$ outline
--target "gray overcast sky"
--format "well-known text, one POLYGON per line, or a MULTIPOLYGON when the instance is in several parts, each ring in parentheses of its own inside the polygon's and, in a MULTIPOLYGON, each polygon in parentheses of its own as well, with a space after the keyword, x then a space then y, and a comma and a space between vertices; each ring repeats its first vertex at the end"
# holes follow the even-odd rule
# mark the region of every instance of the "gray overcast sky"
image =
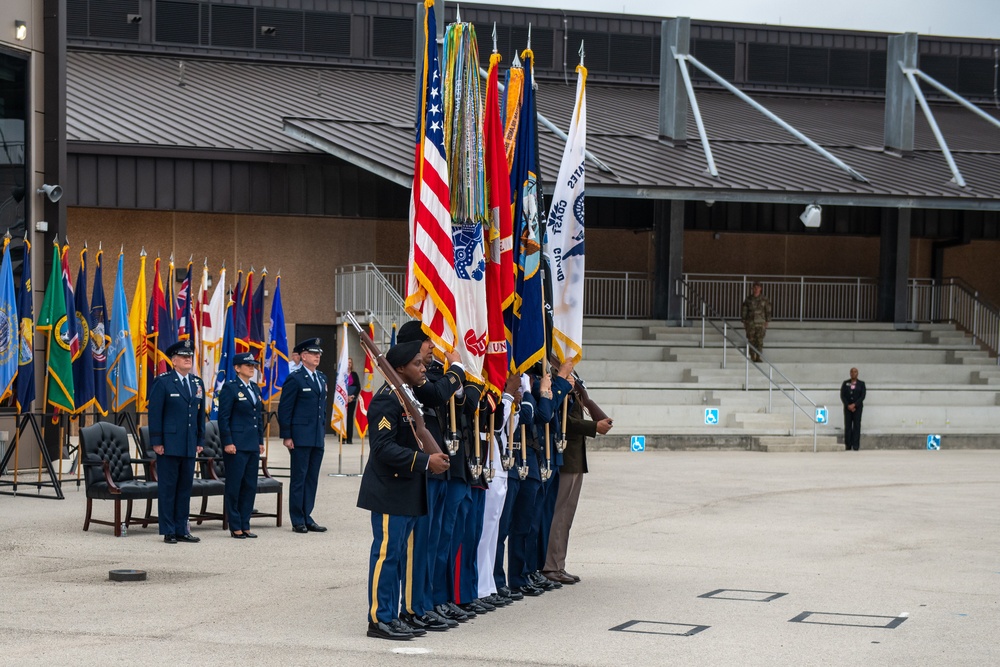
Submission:
POLYGON ((509 2, 481 0, 485 4, 538 7, 660 16, 688 16, 694 19, 810 27, 847 29, 897 33, 910 31, 923 34, 1000 39, 1000 0, 824 0, 759 0, 752 2, 741 0, 516 0, 509 2))

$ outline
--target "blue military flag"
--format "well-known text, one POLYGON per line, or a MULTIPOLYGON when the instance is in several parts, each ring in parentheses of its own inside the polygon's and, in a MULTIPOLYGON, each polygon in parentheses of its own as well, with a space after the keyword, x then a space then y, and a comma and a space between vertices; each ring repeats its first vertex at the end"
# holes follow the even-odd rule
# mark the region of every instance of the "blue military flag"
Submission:
POLYGON ((7 399, 13 392, 14 383, 18 372, 18 356, 19 352, 18 319, 13 275, 9 247, 10 239, 5 237, 3 245, 3 258, 0 267, 0 401, 7 399))
MULTIPOLYGON (((258 284, 249 300, 250 306, 248 314, 248 342, 249 350, 259 362, 263 362, 263 356, 265 344, 265 334, 263 322, 264 299, 265 285, 267 273, 265 267, 258 284)), ((248 290, 251 285, 248 278, 248 290)))
POLYGON ((103 415, 107 415, 109 407, 107 389, 108 355, 110 340, 109 336, 108 315, 103 284, 103 254, 100 249, 96 255, 94 284, 89 317, 90 354, 92 358, 94 382, 94 403, 97 410, 103 415))
POLYGON ((93 358, 90 346, 89 306, 87 296, 86 256, 87 252, 86 246, 80 253, 81 262, 74 293, 74 304, 68 307, 70 317, 75 316, 78 328, 80 341, 80 355, 74 358, 73 367, 75 413, 81 413, 94 404, 95 396, 93 358))
POLYGON ((510 338, 512 372, 523 373, 544 357, 546 346, 543 289, 541 263, 542 240, 539 221, 540 203, 537 170, 536 115, 532 65, 533 55, 529 49, 522 54, 524 61, 524 76, 523 97, 511 175, 512 189, 516 276, 514 301, 506 316, 510 338))
POLYGON ((107 349, 108 364, 107 383, 110 393, 110 409, 117 412, 122 410, 137 397, 139 390, 139 381, 137 375, 135 350, 133 345, 123 280, 123 254, 119 254, 110 324, 110 334, 107 349))
POLYGON ((275 289, 270 316, 269 343, 266 348, 265 373, 265 383, 262 393, 262 400, 267 401, 279 396, 284 382, 287 377, 289 368, 287 335, 280 288, 280 274, 276 280, 275 289))
POLYGON ((221 346, 221 352, 219 360, 218 371, 214 383, 213 400, 209 419, 218 419, 218 399, 219 393, 226 382, 237 379, 237 377, 233 364, 233 360, 236 353, 236 348, 234 330, 234 302, 230 301, 226 309, 225 324, 221 346))
POLYGON ((24 245, 24 256, 21 269, 21 279, 18 294, 18 304, 17 309, 20 319, 19 334, 18 371, 16 381, 16 396, 17 408, 20 413, 30 411, 35 395, 34 360, 34 328, 33 297, 31 275, 30 242, 25 238, 24 245))

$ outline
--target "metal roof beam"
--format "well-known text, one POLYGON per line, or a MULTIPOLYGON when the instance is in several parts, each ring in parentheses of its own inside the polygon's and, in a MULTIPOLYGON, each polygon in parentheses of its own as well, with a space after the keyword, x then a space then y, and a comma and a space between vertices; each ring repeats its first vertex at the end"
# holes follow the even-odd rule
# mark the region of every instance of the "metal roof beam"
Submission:
POLYGON ((719 175, 715 162, 713 154, 705 128, 688 70, 685 55, 677 53, 676 49, 672 49, 675 61, 680 71, 695 120, 703 150, 705 154, 709 173, 714 177, 718 179, 719 175))
POLYGON ((1000 120, 988 114, 965 98, 942 84, 919 69, 914 69, 913 74, 927 82, 929 84, 950 97, 955 101, 967 109, 978 115, 1000 129, 1000 120))
POLYGON ((905 155, 911 154, 914 149, 915 121, 915 99, 913 91, 899 65, 905 68, 916 68, 918 49, 918 36, 914 33, 888 36, 888 44, 884 125, 884 148, 905 155))
POLYGON ((774 122, 859 182, 869 183, 869 180, 798 130, 739 89, 699 61, 692 55, 680 56, 688 61, 730 92, 757 110, 770 120, 774 122))
POLYGON ((960 187, 966 187, 966 183, 960 172, 943 135, 920 87, 915 77, 915 70, 906 68, 900 62, 900 67, 907 79, 923 112, 953 175, 953 182, 960 187))
POLYGON ((344 149, 336 144, 328 141, 291 123, 288 118, 282 118, 283 132, 289 136, 373 173, 385 179, 408 189, 412 187, 413 181, 412 174, 407 175, 391 169, 364 155, 344 149))
POLYGON ((660 138, 669 139, 676 146, 684 146, 687 140, 687 105, 688 97, 683 94, 676 61, 676 53, 687 55, 690 51, 690 19, 685 17, 661 21, 661 65, 659 85, 658 131, 660 138))

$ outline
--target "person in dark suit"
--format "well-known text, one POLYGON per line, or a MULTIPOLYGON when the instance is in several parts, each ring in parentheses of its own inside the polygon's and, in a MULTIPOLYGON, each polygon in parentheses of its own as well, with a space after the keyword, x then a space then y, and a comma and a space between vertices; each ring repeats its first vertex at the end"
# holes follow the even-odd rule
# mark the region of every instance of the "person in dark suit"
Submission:
MULTIPOLYGON (((400 588, 400 565, 418 517, 427 514, 427 472, 442 473, 449 469, 449 459, 445 453, 428 454, 421 451, 402 404, 387 383, 375 395, 368 411, 372 427, 371 452, 362 477, 357 506, 370 511, 373 539, 370 555, 368 602, 368 637, 403 641, 426 634, 426 630, 410 626, 399 618, 400 588)), ((384 356, 408 386, 417 387, 427 381, 420 340, 395 345, 384 356)))
POLYGON ((346 444, 353 444, 354 424, 354 416, 357 405, 357 401, 361 388, 358 374, 354 370, 353 359, 349 358, 348 363, 347 402, 346 435, 346 444))
POLYGON ((291 465, 289 491, 289 513, 294 533, 325 532, 326 528, 316 523, 311 516, 315 503, 320 468, 324 452, 325 431, 327 420, 326 408, 328 391, 326 376, 317 370, 322 355, 321 338, 311 338, 298 343, 294 349, 301 357, 302 367, 288 375, 282 388, 278 410, 279 430, 284 446, 290 450, 291 465))
POLYGON ((264 452, 264 423, 259 388, 253 378, 257 362, 250 352, 235 355, 233 363, 238 378, 225 384, 219 393, 218 421, 226 470, 225 491, 226 509, 232 537, 239 539, 256 538, 256 534, 250 532, 250 520, 257 488, 259 458, 264 452))
POLYGON ((148 411, 150 442, 157 456, 159 532, 168 544, 180 542, 198 543, 201 539, 191 535, 188 526, 191 493, 196 456, 202 453, 205 421, 204 387, 201 379, 190 372, 193 366, 194 350, 190 339, 174 343, 166 350, 174 369, 157 376, 150 391, 148 411))
POLYGON ((850 379, 843 382, 840 392, 841 401, 844 407, 845 431, 845 449, 858 451, 860 447, 860 435, 863 406, 866 395, 865 383, 858 379, 858 368, 850 368, 850 379))

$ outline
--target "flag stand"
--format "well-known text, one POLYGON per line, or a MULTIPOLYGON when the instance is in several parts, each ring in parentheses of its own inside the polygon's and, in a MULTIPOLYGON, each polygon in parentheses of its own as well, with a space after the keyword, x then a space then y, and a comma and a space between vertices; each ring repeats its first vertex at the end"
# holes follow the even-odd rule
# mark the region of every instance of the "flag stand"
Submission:
POLYGON ((330 477, 358 477, 362 476, 364 468, 364 437, 360 437, 361 443, 361 458, 359 468, 359 472, 355 473, 344 473, 342 465, 343 454, 344 436, 340 436, 338 459, 338 469, 337 473, 331 473, 327 475, 330 477))
MULTIPOLYGON (((5 470, 11 458, 18 453, 19 447, 20 435, 29 424, 39 444, 39 448, 44 467, 51 481, 43 483, 40 478, 34 484, 39 492, 33 497, 64 500, 61 483, 54 469, 53 464, 37 421, 37 416, 33 413, 22 413, 17 416, 18 423, 15 433, 14 448, 8 449, 0 463, 0 471, 5 470), (44 495, 40 493, 42 487, 51 487, 56 495, 44 495)), ((12 481, 0 479, 0 494, 18 496, 18 474, 16 458, 12 481), (1 488, 10 486, 12 490, 4 490, 1 488)), ((60 439, 60 449, 64 445, 60 439)))

